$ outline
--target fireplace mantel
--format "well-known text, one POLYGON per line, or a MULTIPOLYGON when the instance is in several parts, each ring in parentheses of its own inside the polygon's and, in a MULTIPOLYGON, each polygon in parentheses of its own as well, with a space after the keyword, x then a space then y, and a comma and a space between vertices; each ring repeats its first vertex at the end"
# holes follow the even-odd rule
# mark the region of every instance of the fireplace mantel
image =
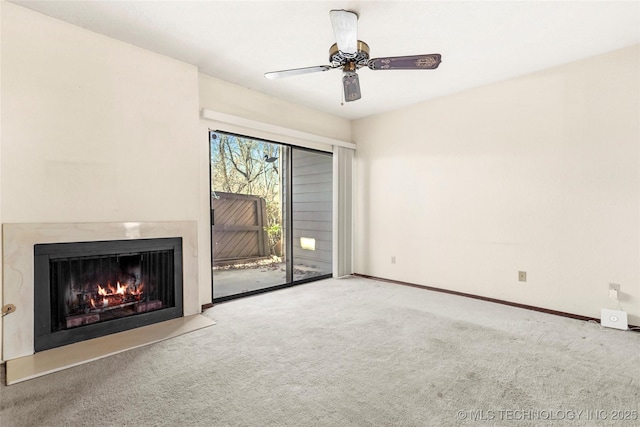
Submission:
POLYGON ((14 304, 17 310, 3 318, 3 360, 6 361, 34 354, 34 245, 40 243, 58 243, 100 240, 117 240, 174 237, 182 237, 183 253, 183 300, 184 316, 200 313, 198 277, 197 222, 153 222, 83 223, 15 224, 3 224, 3 274, 4 304, 14 304))

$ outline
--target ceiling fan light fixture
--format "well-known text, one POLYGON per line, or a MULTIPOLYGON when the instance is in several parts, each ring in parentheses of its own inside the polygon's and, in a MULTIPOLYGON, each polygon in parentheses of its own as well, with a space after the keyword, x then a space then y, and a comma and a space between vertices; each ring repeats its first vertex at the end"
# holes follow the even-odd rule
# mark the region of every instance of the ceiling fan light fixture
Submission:
POLYGON ((330 16, 337 44, 341 52, 347 55, 352 54, 356 54, 357 50, 357 26, 358 16, 356 13, 344 10, 330 10, 330 16))

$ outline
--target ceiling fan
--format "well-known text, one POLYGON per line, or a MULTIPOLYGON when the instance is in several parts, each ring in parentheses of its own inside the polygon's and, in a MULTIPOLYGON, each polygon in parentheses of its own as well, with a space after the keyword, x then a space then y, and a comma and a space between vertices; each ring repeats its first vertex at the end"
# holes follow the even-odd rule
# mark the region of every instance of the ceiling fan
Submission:
POLYGON ((332 69, 343 68, 343 76, 344 98, 347 103, 361 98, 361 94, 357 70, 365 66, 372 70, 413 69, 436 69, 441 61, 441 54, 429 54, 408 56, 388 57, 369 59, 369 46, 357 38, 357 26, 358 14, 345 10, 330 10, 330 16, 336 40, 329 50, 329 60, 332 65, 324 65, 284 70, 264 73, 267 79, 275 79, 310 73, 326 71, 332 69))

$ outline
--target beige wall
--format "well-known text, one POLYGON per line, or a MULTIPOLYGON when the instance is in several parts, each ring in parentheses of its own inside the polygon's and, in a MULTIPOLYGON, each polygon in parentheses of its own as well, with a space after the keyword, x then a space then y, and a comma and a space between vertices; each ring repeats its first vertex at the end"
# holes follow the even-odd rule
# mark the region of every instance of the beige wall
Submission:
POLYGON ((636 46, 586 60, 354 122, 352 132, 357 146, 356 272, 437 287, 599 318, 601 308, 619 308, 608 296, 609 281, 622 284, 621 307, 629 313, 629 322, 640 326, 640 110, 640 46, 636 46), (527 271, 527 283, 518 282, 518 270, 527 271), (396 255, 398 264, 391 265, 390 257, 396 255))
POLYGON ((2 214, 4 222, 72 222, 180 220, 196 219, 199 172, 191 167, 198 160, 197 143, 198 77, 195 67, 95 34, 10 4, 5 4, 2 25, 3 88, 2 93, 3 111, 2 146, 2 214))
MULTIPOLYGON (((351 138, 351 121, 307 108, 241 87, 201 74, 200 79, 200 107, 254 121, 265 123, 320 136, 350 142, 351 138)), ((251 132, 251 136, 275 140, 279 142, 292 143, 298 142, 291 138, 285 138, 281 135, 258 132, 248 129, 235 128, 231 131, 242 132, 251 132)), ((211 125, 211 121, 205 120, 204 124, 211 125)))

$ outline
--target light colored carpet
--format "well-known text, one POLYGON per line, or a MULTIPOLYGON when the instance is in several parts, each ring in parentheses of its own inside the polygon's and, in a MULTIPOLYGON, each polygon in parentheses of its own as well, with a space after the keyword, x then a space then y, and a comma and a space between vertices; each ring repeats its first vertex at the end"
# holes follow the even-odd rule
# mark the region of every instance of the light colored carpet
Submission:
POLYGON ((218 305, 206 312, 218 325, 175 338, 12 386, 0 386, 0 426, 394 426, 560 425, 581 426, 612 425, 637 426, 640 407, 640 333, 600 329, 599 325, 451 295, 358 278, 331 279, 218 305), (636 419, 615 421, 616 416, 636 419))

